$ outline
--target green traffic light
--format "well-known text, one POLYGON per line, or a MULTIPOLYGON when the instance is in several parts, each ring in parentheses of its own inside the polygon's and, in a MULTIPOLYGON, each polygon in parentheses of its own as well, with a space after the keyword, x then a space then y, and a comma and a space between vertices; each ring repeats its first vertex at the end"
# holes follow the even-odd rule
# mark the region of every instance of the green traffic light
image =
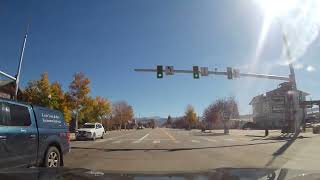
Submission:
POLYGON ((194 79, 199 79, 199 73, 194 73, 194 79))

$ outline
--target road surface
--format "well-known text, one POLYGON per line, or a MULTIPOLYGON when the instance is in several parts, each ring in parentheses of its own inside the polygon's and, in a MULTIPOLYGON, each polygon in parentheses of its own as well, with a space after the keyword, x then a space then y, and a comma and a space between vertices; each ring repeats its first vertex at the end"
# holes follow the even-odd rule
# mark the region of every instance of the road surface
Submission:
POLYGON ((264 137, 264 131, 252 130, 230 130, 230 135, 224 135, 222 131, 214 131, 214 133, 203 133, 199 130, 190 130, 192 131, 165 128, 119 131, 112 131, 107 133, 103 139, 99 139, 95 141, 71 141, 72 150, 66 157, 64 162, 66 167, 75 168, 82 168, 114 172, 148 172, 152 173, 165 172, 186 172, 203 171, 223 167, 231 167, 235 168, 246 167, 263 167, 276 168, 283 167, 296 169, 315 170, 320 170, 319 164, 320 160, 318 153, 320 144, 320 136, 310 133, 303 133, 300 138, 293 141, 290 140, 289 135, 284 135, 275 130, 270 132, 270 137, 264 137))

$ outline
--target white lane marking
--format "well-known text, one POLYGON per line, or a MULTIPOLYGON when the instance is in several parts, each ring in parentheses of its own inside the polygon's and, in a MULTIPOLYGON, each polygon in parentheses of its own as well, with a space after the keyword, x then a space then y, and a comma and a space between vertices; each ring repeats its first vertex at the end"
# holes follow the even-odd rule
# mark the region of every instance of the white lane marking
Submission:
POLYGON ((206 138, 201 138, 210 142, 217 142, 217 140, 206 138))
POLYGON ((160 143, 160 141, 158 140, 154 140, 153 143, 160 143))
POLYGON ((201 141, 195 140, 191 140, 191 142, 195 143, 199 143, 201 141))
POLYGON ((225 139, 223 140, 230 141, 236 141, 233 139, 225 139))
POLYGON ((175 141, 176 140, 173 136, 163 129, 160 130, 165 133, 171 140, 175 141))
POLYGON ((141 138, 136 141, 132 142, 135 143, 139 143, 144 139, 149 136, 149 133, 147 134, 141 138))
POLYGON ((153 140, 151 141, 157 140, 162 141, 160 140, 167 141, 171 141, 171 139, 161 139, 155 138, 157 139, 144 139, 145 141, 148 140, 153 140))
POLYGON ((121 140, 116 141, 112 142, 112 144, 117 144, 121 143, 121 140))
POLYGON ((116 139, 117 138, 118 138, 129 135, 134 134, 132 133, 127 133, 129 134, 124 134, 119 136, 107 138, 99 141, 97 142, 104 142, 116 139))
POLYGON ((175 143, 180 143, 180 141, 175 141, 175 143))

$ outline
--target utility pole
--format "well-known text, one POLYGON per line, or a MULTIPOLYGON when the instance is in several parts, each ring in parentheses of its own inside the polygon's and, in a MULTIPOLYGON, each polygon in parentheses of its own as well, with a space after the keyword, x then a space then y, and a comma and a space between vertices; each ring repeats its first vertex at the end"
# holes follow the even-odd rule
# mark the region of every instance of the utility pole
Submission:
POLYGON ((30 24, 28 24, 25 36, 24 35, 24 39, 21 51, 20 56, 19 64, 16 77, 15 86, 15 99, 17 99, 18 92, 20 79, 21 68, 23 60, 25 48, 28 35, 29 25, 30 24))
POLYGON ((286 53, 286 55, 288 59, 290 72, 289 76, 289 80, 291 87, 291 93, 289 94, 290 98, 291 101, 289 105, 290 111, 290 118, 286 121, 288 121, 288 131, 291 132, 293 131, 295 134, 293 135, 297 136, 299 134, 300 130, 301 119, 298 116, 298 109, 299 103, 297 98, 298 96, 298 92, 296 83, 295 72, 292 63, 293 60, 291 55, 288 43, 286 34, 284 32, 283 34, 283 42, 285 47, 286 53))

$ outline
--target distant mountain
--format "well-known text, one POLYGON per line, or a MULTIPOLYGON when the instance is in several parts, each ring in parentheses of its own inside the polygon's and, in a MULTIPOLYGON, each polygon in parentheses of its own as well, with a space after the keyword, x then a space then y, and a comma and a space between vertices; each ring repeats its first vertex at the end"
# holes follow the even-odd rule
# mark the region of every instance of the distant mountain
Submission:
POLYGON ((167 118, 163 118, 158 116, 149 116, 151 117, 147 117, 135 118, 136 122, 141 122, 148 121, 152 119, 154 119, 156 124, 156 126, 160 126, 167 121, 167 118))

